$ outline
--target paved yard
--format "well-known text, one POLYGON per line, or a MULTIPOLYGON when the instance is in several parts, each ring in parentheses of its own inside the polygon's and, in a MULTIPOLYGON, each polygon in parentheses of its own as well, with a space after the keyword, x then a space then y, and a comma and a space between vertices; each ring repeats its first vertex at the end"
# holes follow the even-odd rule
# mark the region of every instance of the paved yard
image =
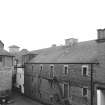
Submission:
POLYGON ((20 94, 16 94, 12 97, 14 97, 13 100, 13 102, 7 105, 42 105, 42 104, 32 100, 24 96, 18 95, 20 94))

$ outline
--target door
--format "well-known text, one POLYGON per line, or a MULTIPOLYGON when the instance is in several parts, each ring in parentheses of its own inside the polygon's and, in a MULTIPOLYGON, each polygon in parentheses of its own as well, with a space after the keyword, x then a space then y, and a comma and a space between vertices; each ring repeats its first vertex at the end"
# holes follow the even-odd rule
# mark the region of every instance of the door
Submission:
POLYGON ((97 89, 97 105, 105 105, 105 90, 97 89))

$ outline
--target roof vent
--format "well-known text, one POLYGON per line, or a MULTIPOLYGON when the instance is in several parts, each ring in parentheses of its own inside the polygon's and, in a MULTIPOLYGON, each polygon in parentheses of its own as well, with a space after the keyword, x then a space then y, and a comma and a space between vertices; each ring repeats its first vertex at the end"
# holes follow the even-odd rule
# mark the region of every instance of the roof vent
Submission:
POLYGON ((68 38, 70 39, 65 39, 65 46, 70 47, 78 43, 78 39, 74 38, 68 38))

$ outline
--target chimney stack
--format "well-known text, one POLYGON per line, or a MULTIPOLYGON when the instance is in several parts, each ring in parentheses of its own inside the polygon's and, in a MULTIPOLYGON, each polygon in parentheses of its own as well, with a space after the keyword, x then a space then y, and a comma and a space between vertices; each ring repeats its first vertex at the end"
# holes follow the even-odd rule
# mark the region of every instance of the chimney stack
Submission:
POLYGON ((9 46, 9 52, 12 53, 18 53, 20 48, 21 47, 19 47, 15 45, 11 45, 13 46, 9 46))
POLYGON ((52 47, 56 47, 56 44, 52 44, 52 47))
POLYGON ((97 32, 98 36, 97 34, 98 38, 98 42, 105 42, 105 29, 98 29, 97 32))
POLYGON ((78 43, 78 39, 72 38, 68 38, 70 39, 65 39, 65 46, 70 47, 78 43))

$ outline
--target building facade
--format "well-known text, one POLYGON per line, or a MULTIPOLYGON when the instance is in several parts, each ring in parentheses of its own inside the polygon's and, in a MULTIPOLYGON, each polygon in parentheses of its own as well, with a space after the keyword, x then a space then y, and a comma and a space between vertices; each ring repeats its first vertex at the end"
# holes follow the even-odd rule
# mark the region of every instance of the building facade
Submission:
POLYGON ((26 63, 25 62, 24 81, 24 87, 25 95, 31 97, 29 98, 37 99, 50 104, 59 105, 105 105, 104 99, 105 95, 105 29, 99 29, 98 32, 98 38, 95 40, 87 41, 83 42, 79 42, 75 39, 67 39, 64 46, 57 46, 35 51, 33 52, 38 56, 36 56, 30 61, 26 63))
POLYGON ((2 41, 0 41, 0 98, 3 94, 3 96, 8 95, 9 95, 12 89, 12 80, 13 66, 13 55, 12 55, 4 49, 4 45, 2 41))

